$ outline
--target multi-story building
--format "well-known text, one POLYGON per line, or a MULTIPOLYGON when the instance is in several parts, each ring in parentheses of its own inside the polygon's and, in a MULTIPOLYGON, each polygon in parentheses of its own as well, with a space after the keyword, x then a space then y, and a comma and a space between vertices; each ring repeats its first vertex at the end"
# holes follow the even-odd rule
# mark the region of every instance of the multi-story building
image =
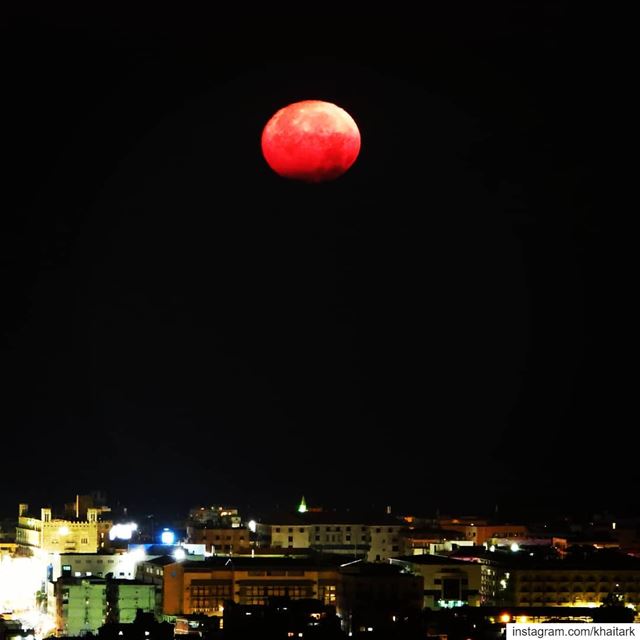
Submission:
POLYGON ((439 520, 439 526, 446 529, 463 533, 466 540, 472 541, 474 545, 482 545, 485 543, 489 543, 494 539, 522 538, 528 536, 528 530, 526 526, 521 524, 497 523, 482 519, 467 517, 459 518, 443 518, 439 520))
POLYGON ((128 580, 107 580, 95 577, 85 577, 79 578, 62 576, 55 582, 48 582, 48 601, 49 613, 55 617, 57 634, 67 636, 78 636, 96 632, 105 622, 130 623, 134 621, 138 610, 153 613, 155 608, 155 585, 128 580))
POLYGON ((400 533, 406 528, 407 524, 389 515, 373 516, 359 516, 358 514, 308 511, 304 513, 275 516, 258 525, 258 537, 262 539, 267 538, 274 549, 312 549, 320 552, 344 555, 352 559, 365 558, 369 561, 382 561, 400 553, 400 533))
POLYGON ((401 531, 400 538, 400 555, 405 555, 442 554, 446 552, 450 552, 460 546, 464 546, 473 545, 473 542, 466 539, 463 533, 455 531, 436 529, 418 528, 411 526, 401 531))
POLYGON ((166 555, 148 558, 137 563, 136 572, 136 580, 148 584, 153 584, 155 587, 155 597, 156 599, 154 611, 157 616, 161 616, 165 612, 164 599, 164 590, 165 576, 170 572, 175 571, 175 566, 179 563, 173 556, 166 555))
POLYGON ((405 556, 391 560, 391 563, 409 568, 413 572, 422 575, 424 582, 424 599, 423 606, 432 609, 455 607, 467 605, 476 606, 495 604, 497 598, 498 568, 491 564, 458 560, 444 556, 423 555, 405 556))
POLYGON ((220 528, 212 528, 204 526, 197 526, 189 525, 187 528, 187 537, 188 543, 195 544, 204 544, 207 552, 219 555, 221 554, 246 553, 250 548, 250 539, 251 533, 248 529, 243 527, 237 528, 228 527, 220 528))
POLYGON ((162 584, 162 613, 169 615, 202 613, 208 615, 222 615, 225 600, 232 600, 238 604, 253 605, 265 604, 269 598, 282 596, 294 599, 305 599, 316 598, 326 604, 335 605, 339 580, 338 564, 313 558, 252 557, 226 558, 214 557, 198 562, 163 561, 159 558, 143 562, 138 567, 138 580, 149 583, 162 584))
POLYGON ((136 563, 134 554, 124 553, 105 553, 101 552, 91 554, 54 554, 52 558, 50 580, 54 581, 61 577, 107 577, 110 573, 112 578, 121 579, 134 579, 136 563))
POLYGON ((107 613, 106 618, 108 622, 119 623, 133 623, 139 611, 146 613, 155 613, 156 603, 156 587, 152 584, 147 584, 132 580, 112 580, 107 582, 107 613))
POLYGON ((105 580, 97 578, 62 578, 53 583, 49 583, 49 589, 48 600, 49 612, 55 616, 57 635, 70 636, 78 636, 96 632, 105 623, 107 611, 106 586, 105 580))
POLYGON ((403 630, 411 623, 417 624, 422 609, 423 597, 423 579, 421 575, 412 572, 408 568, 390 564, 355 561, 342 566, 340 570, 340 585, 337 610, 343 621, 344 630, 350 633, 366 631, 384 632, 386 637, 405 637, 403 630))
POLYGON ((233 507, 215 506, 203 506, 192 508, 189 513, 188 524, 194 526, 208 526, 212 528, 224 528, 222 527, 236 528, 241 526, 241 518, 237 508, 233 507))
POLYGON ((561 606, 592 607, 600 606, 610 594, 617 594, 625 604, 640 608, 640 559, 613 553, 605 553, 590 558, 570 559, 526 562, 524 558, 510 568, 509 582, 512 601, 515 606, 561 606))
POLYGON ((105 507, 87 508, 86 512, 76 512, 77 516, 55 517, 51 508, 42 508, 38 515, 30 513, 28 504, 19 504, 19 512, 18 525, 16 529, 16 543, 18 547, 18 552, 27 555, 57 553, 96 553, 99 549, 104 548, 112 522, 100 519, 106 511, 105 507))

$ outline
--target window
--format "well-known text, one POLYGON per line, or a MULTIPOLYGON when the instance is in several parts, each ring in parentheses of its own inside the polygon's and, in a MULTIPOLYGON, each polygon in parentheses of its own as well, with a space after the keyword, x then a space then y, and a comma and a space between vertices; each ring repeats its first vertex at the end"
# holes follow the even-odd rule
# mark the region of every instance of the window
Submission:
POLYGON ((289 527, 288 531, 289 533, 293 533, 293 528, 291 527, 289 527))
POLYGON ((275 530, 275 532, 280 533, 280 527, 276 527, 275 530))
POLYGON ((288 536, 288 541, 289 543, 293 543, 293 536, 288 536))
POLYGON ((304 531, 304 528, 300 527, 302 528, 299 528, 299 533, 304 533, 305 529, 304 531))
POLYGON ((351 535, 347 534, 346 537, 345 536, 347 542, 351 541, 351 535))

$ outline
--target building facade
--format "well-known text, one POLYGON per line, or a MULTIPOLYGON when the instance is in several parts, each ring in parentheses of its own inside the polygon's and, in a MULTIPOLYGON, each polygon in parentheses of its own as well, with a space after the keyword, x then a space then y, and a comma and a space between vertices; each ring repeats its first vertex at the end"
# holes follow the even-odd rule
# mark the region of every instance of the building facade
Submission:
POLYGON ((19 504, 19 512, 18 525, 16 529, 16 543, 18 547, 18 552, 27 555, 57 553, 61 554, 70 553, 95 553, 105 546, 112 523, 107 520, 101 520, 100 516, 104 512, 104 508, 88 508, 86 512, 77 518, 55 517, 52 513, 51 508, 42 508, 38 516, 30 513, 28 504, 19 504))
POLYGON ((467 562, 446 557, 424 554, 420 555, 400 557, 391 561, 392 563, 409 568, 412 572, 420 574, 423 578, 424 584, 424 594, 423 606, 434 610, 453 607, 490 605, 496 603, 498 580, 498 569, 487 563, 467 562))
POLYGON ((190 544, 204 544, 207 552, 214 554, 221 554, 246 553, 250 548, 250 538, 251 532, 246 528, 219 527, 215 528, 189 525, 187 528, 187 539, 190 544))

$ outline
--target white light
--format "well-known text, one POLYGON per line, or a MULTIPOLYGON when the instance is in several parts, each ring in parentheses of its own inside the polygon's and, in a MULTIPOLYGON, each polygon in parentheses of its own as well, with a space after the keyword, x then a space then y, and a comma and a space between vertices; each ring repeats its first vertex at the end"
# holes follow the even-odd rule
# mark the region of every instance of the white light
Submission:
POLYGON ((110 540, 120 539, 123 540, 129 540, 132 538, 133 532, 137 530, 137 523, 127 523, 125 524, 116 524, 112 526, 109 532, 109 536, 110 540))
POLYGON ((495 545, 492 544, 489 549, 490 552, 495 552, 496 548, 495 545))
POLYGON ((161 536, 161 541, 163 544, 170 545, 174 543, 175 541, 175 533, 168 529, 166 529, 162 531, 161 536))
POLYGON ((177 548, 174 553, 174 557, 177 561, 181 561, 185 559, 186 557, 186 553, 184 549, 182 548, 177 548))
POLYGON ((62 525, 58 530, 58 534, 62 536, 64 536, 69 535, 70 531, 69 527, 65 525, 62 525))
POLYGON ((144 547, 138 547, 128 553, 129 558, 135 563, 144 561, 146 558, 146 553, 144 547))
POLYGON ((250 531, 255 533, 256 532, 257 524, 255 520, 250 520, 248 523, 248 527, 250 531))
POLYGON ((616 522, 612 522, 612 529, 615 530, 617 525, 616 526, 616 522))
POLYGON ((513 552, 518 552, 520 549, 520 547, 518 543, 515 542, 511 544, 510 549, 513 552))

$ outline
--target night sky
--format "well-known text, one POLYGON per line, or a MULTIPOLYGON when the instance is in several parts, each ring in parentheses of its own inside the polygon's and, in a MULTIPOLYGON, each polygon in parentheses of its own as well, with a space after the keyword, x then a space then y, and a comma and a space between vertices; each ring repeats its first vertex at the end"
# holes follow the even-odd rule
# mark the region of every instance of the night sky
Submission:
POLYGON ((75 493, 103 487, 114 502, 153 509, 185 508, 200 501, 238 503, 267 508, 292 505, 303 492, 311 505, 391 505, 415 512, 492 509, 526 505, 627 507, 640 485, 634 462, 638 441, 626 373, 626 287, 602 230, 609 212, 596 210, 594 197, 604 138, 601 55, 592 38, 593 17, 556 3, 525 2, 506 8, 461 5, 423 19, 405 14, 302 18, 245 14, 15 14, 4 17, 2 31, 3 169, 0 457, 3 469, 0 508, 11 514, 19 501, 62 500, 75 493), (348 110, 360 127, 363 151, 349 173, 331 184, 311 185, 285 181, 269 170, 260 153, 260 132, 276 109, 303 98, 329 100, 348 110))

